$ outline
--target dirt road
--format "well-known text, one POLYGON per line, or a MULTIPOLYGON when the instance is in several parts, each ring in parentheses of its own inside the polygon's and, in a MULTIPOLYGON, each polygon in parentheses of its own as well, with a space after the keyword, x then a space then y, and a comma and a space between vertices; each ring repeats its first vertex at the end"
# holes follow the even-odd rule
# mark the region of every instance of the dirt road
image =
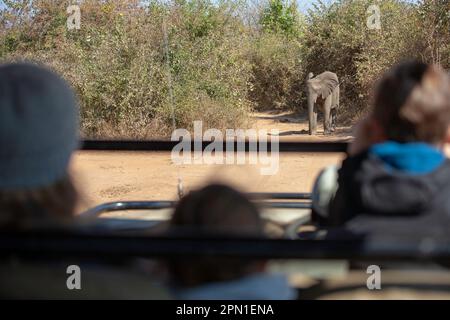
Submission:
POLYGON ((190 189, 209 181, 223 181, 231 183, 245 191, 286 192, 304 192, 309 191, 316 176, 320 169, 327 165, 338 163, 343 155, 337 154, 318 154, 314 153, 302 154, 281 154, 279 161, 279 169, 277 174, 264 176, 259 173, 260 165, 182 165, 178 166, 172 163, 170 153, 118 152, 78 152, 75 157, 73 163, 73 170, 79 185, 83 187, 85 196, 94 204, 107 201, 120 200, 137 200, 154 199, 167 200, 176 198, 177 191, 178 177, 182 178, 185 189, 190 189))
POLYGON ((272 129, 278 129, 279 133, 280 141, 312 141, 317 142, 351 140, 351 127, 337 127, 335 132, 331 135, 323 135, 323 124, 320 118, 318 122, 317 134, 311 137, 308 133, 309 126, 306 114, 300 114, 289 112, 260 112, 252 114, 252 127, 256 129, 265 129, 269 131, 272 129))
MULTIPOLYGON (((263 165, 243 165, 176 165, 171 161, 170 153, 158 152, 78 152, 73 159, 73 172, 89 206, 108 201, 125 200, 165 200, 176 199, 178 179, 181 177, 185 191, 211 181, 217 181, 228 182, 244 191, 259 192, 309 192, 313 182, 320 169, 328 165, 338 163, 343 156, 339 154, 307 153, 301 154, 285 153, 280 155, 278 172, 274 175, 265 176, 260 174, 260 169, 263 165)), ((339 128, 334 136, 323 136, 323 129, 319 124, 318 135, 312 137, 306 134, 307 126, 306 119, 287 113, 255 113, 253 127, 257 129, 278 129, 280 133, 280 140, 324 141, 349 139, 349 128, 339 128)))

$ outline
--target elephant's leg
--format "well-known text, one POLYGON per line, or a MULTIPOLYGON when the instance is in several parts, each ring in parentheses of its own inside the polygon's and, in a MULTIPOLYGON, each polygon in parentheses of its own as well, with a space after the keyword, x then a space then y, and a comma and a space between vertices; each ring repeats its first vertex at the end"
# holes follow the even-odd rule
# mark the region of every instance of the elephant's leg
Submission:
POLYGON ((325 99, 323 107, 324 115, 324 134, 326 135, 330 134, 331 126, 331 112, 332 96, 330 95, 325 99))
POLYGON ((309 108, 308 112, 309 118, 309 134, 312 135, 316 134, 317 124, 317 107, 314 106, 314 104, 310 107, 309 108))
POLYGON ((336 129, 337 113, 337 109, 332 107, 330 117, 331 129, 330 127, 331 132, 334 132, 336 129))
POLYGON ((313 134, 316 134, 317 128, 317 121, 318 115, 317 108, 315 108, 315 110, 313 112, 313 134))
POLYGON ((332 131, 335 131, 337 122, 337 111, 339 108, 339 102, 340 90, 339 86, 337 86, 332 93, 332 114, 332 131))

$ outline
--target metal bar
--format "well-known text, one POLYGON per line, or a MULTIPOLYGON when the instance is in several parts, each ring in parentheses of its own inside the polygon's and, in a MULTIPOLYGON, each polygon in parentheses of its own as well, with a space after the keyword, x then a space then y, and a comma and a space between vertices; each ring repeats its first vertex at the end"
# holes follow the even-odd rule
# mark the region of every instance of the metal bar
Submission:
POLYGON ((311 209, 312 206, 310 202, 276 202, 260 201, 262 202, 257 202, 258 204, 264 206, 262 207, 270 208, 291 209, 311 209))
POLYGON ((429 247, 424 250, 420 250, 420 240, 408 240, 402 241, 398 239, 382 240, 378 239, 372 242, 367 242, 357 238, 338 240, 280 240, 253 238, 238 238, 211 236, 201 236, 189 237, 183 236, 169 237, 130 236, 87 234, 55 234, 43 233, 13 234, 1 233, 0 238, 0 256, 17 255, 45 257, 44 256, 60 257, 65 256, 121 258, 138 257, 185 257, 189 258, 206 255, 254 258, 291 259, 347 259, 370 260, 429 260, 450 261, 450 246, 448 241, 435 242, 433 247, 429 247))
POLYGON ((296 200, 311 200, 311 193, 273 193, 267 192, 269 193, 247 193, 248 196, 253 199, 277 199, 296 200))
MULTIPOLYGON (((84 140, 82 143, 81 150, 110 151, 161 151, 170 152, 179 143, 178 141, 162 140, 84 140)), ((279 141, 279 152, 334 152, 346 152, 348 142, 295 142, 279 141)), ((211 142, 207 141, 203 141, 200 143, 203 151, 211 142)), ((245 141, 244 143, 246 152, 250 149, 251 142, 245 141)), ((266 146, 267 152, 271 152, 272 146, 269 139, 269 141, 266 146)), ((223 141, 222 146, 223 150, 228 150, 226 142, 223 141)), ((233 150, 237 150, 238 142, 235 141, 233 145, 233 150)), ((196 143, 195 141, 191 141, 191 150, 193 150, 196 143)), ((259 151, 259 142, 256 145, 256 150, 251 151, 259 151)))
POLYGON ((82 217, 95 217, 99 216, 103 213, 107 212, 129 210, 155 210, 169 208, 173 208, 176 202, 172 201, 119 201, 117 202, 112 202, 104 203, 89 209, 81 214, 82 217))
MULTIPOLYGON (((174 201, 120 201, 116 202, 103 203, 97 206, 89 209, 81 214, 80 216, 85 217, 97 217, 104 213, 109 212, 115 211, 134 210, 154 210, 171 208, 175 206, 176 202, 174 201)), ((310 209, 312 205, 308 202, 278 202, 261 201, 257 202, 257 203, 265 207, 272 208, 301 209, 310 209)))

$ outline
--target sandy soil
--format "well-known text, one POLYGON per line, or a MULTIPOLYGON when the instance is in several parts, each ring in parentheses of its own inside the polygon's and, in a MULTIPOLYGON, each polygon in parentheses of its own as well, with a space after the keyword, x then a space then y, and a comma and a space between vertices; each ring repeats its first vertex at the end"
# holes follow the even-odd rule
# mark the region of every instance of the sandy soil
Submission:
POLYGON ((78 152, 73 161, 73 171, 79 185, 83 187, 86 198, 93 204, 109 201, 122 200, 168 200, 176 198, 177 192, 178 176, 182 179, 185 191, 197 187, 209 181, 221 181, 230 183, 245 191, 260 192, 308 192, 319 170, 325 166, 338 163, 343 156, 339 154, 317 154, 313 153, 301 154, 280 154, 278 174, 273 175, 261 176, 259 169, 262 165, 179 165, 172 164, 170 153, 120 152, 78 152))
POLYGON ((312 141, 316 142, 327 141, 339 141, 351 139, 351 127, 337 127, 335 132, 331 135, 323 135, 323 126, 322 119, 319 118, 318 125, 317 134, 311 137, 308 133, 309 124, 305 114, 300 114, 288 112, 260 112, 252 114, 252 127, 256 129, 265 129, 269 131, 269 135, 271 129, 275 129, 279 130, 280 140, 289 141, 312 141))
MULTIPOLYGON (((249 165, 247 160, 245 165, 214 165, 196 164, 175 165, 171 160, 170 153, 164 152, 95 152, 79 151, 73 159, 73 171, 78 184, 82 190, 89 206, 109 201, 124 200, 168 200, 177 198, 177 191, 178 179, 181 178, 185 191, 199 186, 210 181, 220 181, 230 183, 244 191, 253 192, 309 192, 314 180, 321 168, 328 165, 337 163, 342 159, 342 154, 304 153, 281 153, 279 161, 279 169, 276 175, 265 176, 260 174, 260 168, 268 165, 249 165)), ((351 138, 348 134, 350 128, 339 128, 334 136, 324 136, 322 126, 319 125, 317 136, 310 136, 306 133, 307 127, 306 120, 289 113, 258 113, 254 115, 253 127, 257 129, 278 129, 280 133, 280 140, 318 141, 345 140, 351 138)))

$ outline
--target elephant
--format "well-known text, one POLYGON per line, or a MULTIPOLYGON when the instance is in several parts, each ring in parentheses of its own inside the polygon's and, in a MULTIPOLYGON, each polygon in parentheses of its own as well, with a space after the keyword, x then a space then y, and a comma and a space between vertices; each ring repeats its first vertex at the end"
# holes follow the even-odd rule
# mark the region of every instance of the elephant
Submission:
POLYGON ((316 133, 317 121, 317 113, 318 105, 320 105, 324 114, 324 134, 326 135, 335 130, 336 114, 337 110, 339 107, 339 97, 340 93, 338 77, 335 73, 327 71, 314 77, 313 73, 309 73, 306 81, 309 124, 309 134, 312 135, 316 133))

